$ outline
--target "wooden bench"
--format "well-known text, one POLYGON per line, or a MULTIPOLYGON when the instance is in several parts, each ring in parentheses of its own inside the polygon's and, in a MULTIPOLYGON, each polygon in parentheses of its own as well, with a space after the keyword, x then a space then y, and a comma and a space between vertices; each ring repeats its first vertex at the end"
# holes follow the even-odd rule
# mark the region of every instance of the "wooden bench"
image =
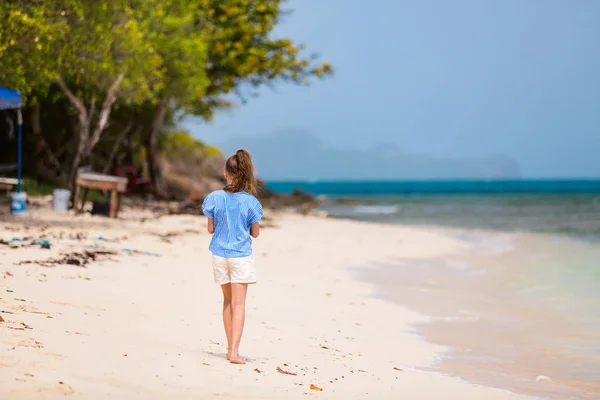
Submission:
POLYGON ((12 189, 18 185, 18 180, 14 178, 6 178, 0 177, 0 190, 6 190, 7 194, 8 194, 14 190, 12 189))
POLYGON ((73 201, 73 209, 80 213, 83 209, 87 195, 88 190, 91 189, 102 190, 111 192, 110 205, 110 218, 117 218, 120 205, 120 199, 121 193, 125 193, 127 189, 128 179, 126 178, 118 177, 90 172, 79 172, 76 179, 75 193, 73 201), (83 198, 81 203, 81 207, 79 207, 79 197, 83 189, 83 198))

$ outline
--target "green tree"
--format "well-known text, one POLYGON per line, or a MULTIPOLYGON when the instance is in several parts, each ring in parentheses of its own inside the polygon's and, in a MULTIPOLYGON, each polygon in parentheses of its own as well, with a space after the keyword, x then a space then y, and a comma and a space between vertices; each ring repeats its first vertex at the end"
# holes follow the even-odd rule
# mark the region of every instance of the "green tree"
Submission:
POLYGON ((280 21, 283 12, 281 6, 287 0, 199 0, 193 14, 195 28, 198 34, 206 40, 207 52, 203 78, 207 76, 208 84, 202 96, 187 96, 180 89, 184 86, 167 84, 174 89, 155 109, 152 127, 148 132, 147 151, 151 173, 155 187, 161 187, 161 177, 157 162, 151 158, 156 152, 157 137, 164 121, 165 108, 170 105, 176 109, 175 115, 194 115, 210 120, 217 110, 231 106, 231 102, 236 98, 244 104, 250 96, 256 95, 256 89, 262 86, 274 85, 278 80, 300 84, 308 84, 310 78, 321 78, 333 73, 332 67, 328 63, 316 64, 315 54, 305 54, 303 46, 294 44, 291 39, 279 39, 274 37, 273 30, 280 21))
POLYGON ((35 161, 43 160, 38 170, 43 174, 54 171, 59 180, 72 182, 79 165, 98 154, 106 161, 105 170, 118 158, 120 145, 127 142, 130 159, 145 157, 151 177, 159 194, 163 188, 158 160, 159 137, 173 131, 179 119, 192 114, 209 121, 217 111, 238 102, 244 103, 257 93, 259 87, 284 82, 307 84, 311 78, 321 78, 332 73, 331 65, 316 63, 316 56, 306 53, 303 47, 286 38, 277 38, 273 33, 283 14, 284 0, 129 0, 95 1, 79 0, 18 0, 0 5, 0 72, 3 84, 20 90, 27 101, 27 126, 35 143, 35 161), (133 157, 134 143, 143 144, 144 150, 137 149, 133 157))
POLYGON ((158 158, 158 135, 170 110, 179 110, 200 98, 204 97, 206 89, 209 83, 205 71, 205 67, 207 60, 207 48, 203 32, 197 29, 196 22, 198 14, 202 12, 199 6, 199 2, 193 2, 182 0, 168 0, 149 8, 144 0, 139 0, 136 8, 138 17, 145 31, 150 32, 148 39, 161 58, 161 66, 164 71, 164 84, 161 89, 154 92, 153 102, 144 103, 144 108, 152 112, 151 123, 145 131, 144 143, 146 151, 148 170, 156 192, 160 195, 165 195, 160 173, 158 158))
MULTIPOLYGON (((0 48, 5 71, 10 71, 11 85, 22 91, 31 107, 30 115, 32 131, 38 139, 38 150, 45 152, 54 167, 61 168, 60 163, 49 147, 41 132, 40 115, 40 101, 52 93, 52 86, 57 86, 70 105, 67 116, 74 114, 77 122, 73 125, 74 149, 68 171, 68 181, 72 182, 80 163, 89 158, 109 123, 113 106, 118 102, 123 105, 139 104, 152 98, 153 94, 163 87, 163 74, 162 61, 150 42, 143 21, 126 0, 114 0, 110 2, 93 2, 82 0, 45 1, 18 1, 2 9, 3 18, 0 27, 1 37, 6 37, 8 44, 0 48)), ((144 2, 146 9, 161 6, 160 0, 149 0, 144 2)))
MULTIPOLYGON (((136 19, 136 15, 125 0, 109 2, 81 2, 77 11, 69 16, 69 35, 58 44, 58 66, 56 76, 58 85, 75 110, 78 119, 77 130, 77 145, 71 166, 69 181, 73 180, 81 161, 90 157, 108 124, 113 106, 119 98, 126 104, 136 104, 151 98, 152 94, 162 87, 163 70, 161 66, 161 59, 148 39, 142 27, 144 22, 136 19)), ((148 6, 161 4, 157 1, 147 1, 148 6)))

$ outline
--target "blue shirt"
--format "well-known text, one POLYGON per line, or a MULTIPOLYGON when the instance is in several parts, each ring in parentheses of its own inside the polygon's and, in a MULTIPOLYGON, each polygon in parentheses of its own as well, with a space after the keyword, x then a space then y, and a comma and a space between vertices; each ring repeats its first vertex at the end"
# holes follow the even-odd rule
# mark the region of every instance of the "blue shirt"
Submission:
POLYGON ((209 249, 214 255, 227 258, 234 258, 250 256, 252 253, 250 231, 251 224, 259 222, 263 215, 263 210, 261 205, 257 198, 247 192, 230 193, 223 190, 217 190, 208 195, 204 201, 202 207, 203 213, 209 218, 214 220, 214 224, 215 230, 210 244, 209 249))

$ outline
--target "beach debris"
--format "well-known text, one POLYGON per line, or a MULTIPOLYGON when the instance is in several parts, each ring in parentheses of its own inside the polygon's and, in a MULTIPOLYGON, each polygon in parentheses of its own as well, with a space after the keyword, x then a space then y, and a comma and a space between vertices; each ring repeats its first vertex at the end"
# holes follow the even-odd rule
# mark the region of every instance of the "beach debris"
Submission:
POLYGON ((172 243, 171 239, 176 237, 185 235, 186 234, 201 234, 202 232, 198 230, 192 229, 186 229, 182 231, 175 231, 163 233, 155 233, 154 235, 160 238, 162 242, 168 243, 172 243))
POLYGON ((5 276, 10 276, 10 277, 14 276, 11 272, 7 271, 5 272, 5 276))
POLYGON ((277 367, 276 371, 282 374, 288 375, 297 376, 297 374, 293 372, 284 370, 282 368, 278 367, 277 367))
POLYGON ((34 329, 32 328, 25 323, 23 322, 21 322, 20 325, 24 327, 26 329, 34 329))
POLYGON ((67 331, 64 332, 71 334, 80 335, 91 336, 90 334, 73 331, 75 332, 72 332, 67 330, 67 331))
POLYGON ((537 375, 536 382, 541 383, 552 383, 552 379, 550 377, 542 375, 538 376, 537 375))
POLYGON ((113 248, 109 248, 102 246, 94 245, 90 245, 85 247, 86 249, 93 250, 97 252, 103 251, 108 253, 109 252, 116 255, 118 252, 122 252, 130 254, 134 254, 147 255, 151 256, 160 257, 161 254, 142 250, 126 248, 120 249, 113 248))
POLYGON ((22 305, 20 306, 18 306, 17 309, 21 311, 30 313, 44 315, 48 315, 48 313, 40 311, 39 311, 33 307, 30 308, 26 306, 22 305))
POLYGON ((107 238, 103 236, 99 236, 96 239, 99 241, 114 242, 118 242, 121 241, 117 238, 115 239, 107 238))
MULTIPOLYGON (((17 327, 7 326, 8 329, 23 331, 26 329, 22 327, 17 327)), ((14 348, 13 349, 14 351, 14 348)))
POLYGON ((124 248, 124 249, 121 250, 126 253, 135 254, 149 255, 150 256, 160 257, 160 254, 152 252, 145 251, 141 250, 124 248))
POLYGON ((102 259, 109 259, 113 255, 117 254, 113 251, 103 249, 91 251, 86 250, 82 252, 76 252, 65 254, 59 258, 52 258, 44 260, 27 260, 17 263, 17 265, 30 264, 36 264, 41 266, 50 267, 57 265, 67 265, 84 266, 94 261, 98 261, 102 259))
POLYGON ((311 384, 310 387, 311 390, 319 391, 323 391, 323 389, 313 384, 311 384))
POLYGON ((262 373, 265 372, 257 368, 255 368, 254 371, 258 373, 262 373))
POLYGON ((0 317, 0 322, 5 322, 5 321, 2 317, 1 315, 0 317))
POLYGON ((51 247, 50 242, 46 239, 33 239, 29 237, 22 238, 14 238, 9 241, 3 240, 0 239, 0 244, 8 246, 12 249, 16 249, 21 247, 39 245, 43 249, 50 249, 51 247))
POLYGON ((402 369, 395 367, 393 367, 394 370, 399 371, 404 371, 402 369))

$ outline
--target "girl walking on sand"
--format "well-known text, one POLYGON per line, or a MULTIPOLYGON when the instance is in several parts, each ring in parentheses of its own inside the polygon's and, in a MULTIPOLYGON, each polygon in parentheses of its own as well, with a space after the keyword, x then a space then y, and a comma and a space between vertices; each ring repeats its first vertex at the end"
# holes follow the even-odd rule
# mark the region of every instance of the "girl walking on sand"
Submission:
POLYGON ((208 220, 208 231, 213 235, 209 248, 213 255, 213 269, 215 282, 221 285, 223 296, 223 319, 228 345, 227 359, 233 364, 246 364, 239 356, 239 346, 245 321, 245 303, 248 284, 256 283, 255 264, 252 252, 252 238, 259 237, 259 223, 263 214, 262 206, 255 196, 256 192, 254 169, 249 152, 243 148, 226 160, 224 175, 227 183, 223 190, 213 191, 203 202, 202 209, 208 220))

